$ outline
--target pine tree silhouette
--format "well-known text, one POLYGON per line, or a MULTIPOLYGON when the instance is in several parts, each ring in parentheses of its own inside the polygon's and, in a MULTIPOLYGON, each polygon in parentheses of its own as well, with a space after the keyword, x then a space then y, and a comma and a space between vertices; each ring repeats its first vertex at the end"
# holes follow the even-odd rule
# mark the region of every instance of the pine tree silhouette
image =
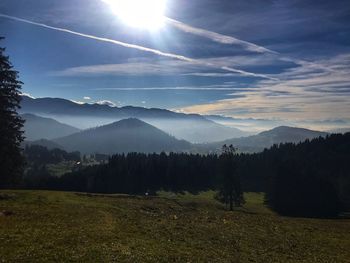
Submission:
MULTIPOLYGON (((20 117, 17 112, 20 107, 20 99, 21 101, 20 91, 22 83, 18 79, 18 72, 14 70, 8 56, 4 54, 6 48, 0 48, 0 187, 2 188, 14 185, 19 182, 22 175, 24 160, 21 153, 20 145, 23 140, 23 133, 21 130, 24 122, 20 117)), ((0 38, 1 41, 4 38, 0 38)))

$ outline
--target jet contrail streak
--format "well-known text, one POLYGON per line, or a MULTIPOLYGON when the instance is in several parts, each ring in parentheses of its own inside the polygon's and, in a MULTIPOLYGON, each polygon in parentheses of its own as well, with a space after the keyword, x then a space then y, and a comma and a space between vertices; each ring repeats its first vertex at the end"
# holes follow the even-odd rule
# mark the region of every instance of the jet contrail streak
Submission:
POLYGON ((221 34, 207 30, 195 27, 189 25, 173 19, 166 17, 166 22, 184 32, 211 39, 212 41, 217 42, 222 44, 233 45, 237 45, 241 46, 246 50, 253 52, 262 53, 267 53, 278 54, 278 52, 263 47, 250 42, 238 39, 234 37, 221 34))
POLYGON ((45 24, 32 21, 16 17, 3 14, 0 13, 0 17, 1 17, 21 22, 41 27, 53 30, 71 34, 78 36, 100 41, 110 43, 121 46, 151 53, 161 56, 172 58, 203 66, 210 67, 240 74, 244 76, 265 78, 266 79, 277 80, 275 79, 263 74, 257 74, 237 69, 226 67, 219 66, 214 64, 201 61, 197 59, 193 59, 185 56, 169 53, 163 52, 159 50, 149 48, 133 44, 131 44, 111 39, 99 37, 74 31, 68 29, 50 26, 45 24))
POLYGON ((210 87, 153 87, 149 88, 102 88, 92 89, 90 90, 99 91, 114 91, 112 90, 119 91, 150 91, 157 90, 155 91, 161 90, 159 91, 166 90, 205 90, 209 91, 213 90, 213 91, 217 90, 226 91, 235 91, 236 89, 231 87, 231 88, 210 87))
POLYGON ((189 62, 193 62, 193 60, 184 56, 168 53, 153 49, 137 45, 127 43, 111 39, 99 37, 70 30, 62 28, 50 26, 45 24, 35 22, 17 17, 0 14, 0 17, 2 17, 17 21, 42 27, 54 30, 71 34, 100 41, 112 43, 118 45, 129 48, 137 49, 143 51, 153 53, 157 55, 173 58, 189 62))
MULTIPOLYGON (((230 36, 225 35, 204 29, 195 27, 173 19, 166 16, 165 20, 168 24, 184 32, 209 39, 215 42, 228 45, 237 45, 248 51, 258 53, 267 53, 277 55, 281 55, 279 52, 266 48, 262 46, 230 36)), ((299 65, 308 64, 315 67, 325 71, 334 72, 334 70, 322 66, 316 63, 311 62, 293 58, 284 56, 281 56, 279 59, 283 61, 287 61, 292 62, 299 65)), ((244 72, 240 74, 245 75, 244 72)))

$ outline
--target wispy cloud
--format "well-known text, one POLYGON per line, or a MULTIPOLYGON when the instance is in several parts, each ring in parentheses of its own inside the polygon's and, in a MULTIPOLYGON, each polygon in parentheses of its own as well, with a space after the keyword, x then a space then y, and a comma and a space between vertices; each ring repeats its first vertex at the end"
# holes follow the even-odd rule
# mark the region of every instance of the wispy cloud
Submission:
POLYGON ((171 53, 163 52, 159 50, 128 43, 112 39, 100 37, 88 34, 86 34, 59 27, 55 27, 41 23, 39 23, 32 21, 16 17, 3 14, 0 14, 0 18, 1 17, 33 25, 53 30, 70 34, 99 41, 105 42, 109 43, 128 48, 136 49, 142 51, 150 53, 161 56, 175 59, 179 60, 184 61, 198 65, 209 67, 240 74, 244 76, 251 77, 256 77, 260 78, 273 79, 269 76, 264 74, 258 74, 230 67, 221 67, 213 63, 205 62, 195 59, 180 55, 171 53))
POLYGON ((22 93, 19 95, 24 96, 34 99, 35 99, 35 97, 28 93, 22 93))
POLYGON ((181 61, 168 60, 166 61, 155 61, 145 60, 147 61, 142 60, 138 62, 134 61, 116 64, 106 64, 85 66, 68 68, 60 71, 52 72, 51 71, 51 75, 58 76, 84 76, 88 77, 93 76, 103 76, 107 75, 124 76, 126 75, 131 76, 160 75, 172 75, 181 74, 187 70, 196 70, 199 68, 192 64, 181 61))
POLYGON ((78 104, 82 105, 86 103, 86 102, 74 100, 70 100, 70 101, 75 103, 78 104))
POLYGON ((211 103, 190 106, 180 109, 185 112, 208 114, 228 114, 232 116, 263 118, 268 118, 272 116, 275 118, 298 121, 307 119, 311 120, 324 119, 344 119, 349 118, 350 106, 350 97, 345 95, 350 93, 350 54, 344 54, 328 59, 320 60, 316 62, 320 67, 315 67, 313 63, 304 63, 303 65, 289 69, 282 73, 275 75, 281 81, 262 80, 245 90, 241 89, 237 90, 232 94, 232 98, 221 100, 211 103), (238 99, 236 95, 244 95, 238 99), (325 68, 330 70, 321 70, 325 68))
POLYGON ((183 90, 208 91, 212 90, 225 91, 236 91, 237 89, 231 85, 228 85, 225 84, 221 85, 215 85, 195 86, 186 86, 166 87, 154 87, 134 88, 131 87, 127 88, 98 88, 92 89, 90 90, 99 91, 148 91, 152 91, 173 90, 183 90))
MULTIPOLYGON (((254 44, 254 43, 239 39, 235 37, 222 34, 204 29, 192 26, 176 20, 167 17, 166 22, 184 32, 206 38, 218 43, 228 45, 237 45, 247 51, 258 53, 265 53, 277 56, 279 60, 294 63, 299 65, 303 65, 308 64, 313 67, 322 69, 326 71, 331 70, 325 67, 322 67, 322 65, 291 57, 285 56, 276 51, 266 48, 260 45, 254 44)), ((244 73, 237 71, 232 71, 233 72, 245 75, 244 73)), ((231 71, 230 69, 223 67, 222 69, 226 70, 231 71)), ((220 75, 224 77, 228 75, 222 74, 220 75)))
POLYGON ((214 78, 221 77, 234 77, 238 75, 234 73, 222 73, 206 72, 192 72, 194 73, 189 73, 181 74, 185 76, 189 76, 206 77, 216 77, 214 78))
POLYGON ((100 100, 102 101, 97 101, 96 104, 102 105, 106 105, 111 107, 115 107, 117 106, 116 103, 113 102, 109 100, 100 100))
MULTIPOLYGON (((191 76, 204 77, 234 77, 241 76, 241 73, 234 72, 230 73, 226 73, 220 70, 216 70, 216 72, 207 72, 212 71, 212 67, 204 66, 202 65, 211 64, 216 64, 218 69, 222 67, 243 66, 278 65, 282 63, 269 56, 262 55, 254 58, 250 56, 217 57, 212 58, 196 59, 202 63, 200 65, 178 60, 164 59, 138 58, 128 59, 127 61, 116 64, 105 64, 84 66, 68 68, 60 71, 51 72, 51 75, 58 76, 86 76, 84 77, 113 75, 118 76, 143 76, 150 75, 155 76, 166 75, 164 76, 173 75, 191 76)), ((270 79, 274 79, 272 76, 270 79)))
POLYGON ((260 53, 270 53, 277 54, 277 52, 266 48, 247 41, 241 40, 237 38, 234 37, 221 34, 207 30, 195 27, 189 25, 173 19, 167 17, 166 20, 167 23, 175 27, 184 32, 207 38, 215 42, 223 44, 234 45, 238 45, 248 51, 260 53))

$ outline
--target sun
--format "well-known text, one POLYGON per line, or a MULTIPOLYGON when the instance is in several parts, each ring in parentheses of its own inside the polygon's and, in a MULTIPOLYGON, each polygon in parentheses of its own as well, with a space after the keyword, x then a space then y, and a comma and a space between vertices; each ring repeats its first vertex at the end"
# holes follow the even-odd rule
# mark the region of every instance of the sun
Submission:
POLYGON ((113 11, 123 22, 129 26, 144 29, 151 30, 155 30, 160 28, 164 25, 165 19, 165 15, 164 15, 166 4, 166 0, 102 0, 109 4, 113 11))

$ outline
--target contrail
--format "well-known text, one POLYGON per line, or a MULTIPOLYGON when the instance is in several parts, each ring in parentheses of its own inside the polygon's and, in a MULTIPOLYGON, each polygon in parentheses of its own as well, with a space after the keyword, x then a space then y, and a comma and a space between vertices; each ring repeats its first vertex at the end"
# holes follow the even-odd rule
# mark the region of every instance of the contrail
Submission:
POLYGON ((278 52, 263 47, 250 42, 238 39, 234 37, 221 34, 207 30, 199 28, 194 27, 176 20, 166 17, 166 22, 184 32, 211 39, 212 41, 217 42, 223 44, 233 45, 237 45, 241 46, 246 50, 253 52, 262 53, 267 53, 278 54, 278 52))
POLYGON ((195 64, 214 68, 236 73, 245 76, 254 77, 258 77, 268 79, 276 80, 276 79, 266 75, 262 74, 258 74, 241 70, 228 67, 224 67, 216 65, 212 63, 203 62, 197 59, 193 59, 185 56, 169 53, 163 52, 159 50, 149 48, 133 44, 127 43, 112 39, 99 37, 74 31, 68 29, 50 26, 45 24, 32 21, 16 17, 3 14, 0 13, 0 17, 1 17, 21 22, 41 27, 53 30, 71 34, 87 38, 104 42, 110 43, 128 48, 136 49, 142 51, 152 53, 161 56, 172 58, 179 60, 184 61, 195 64))
MULTIPOLYGON (((170 25, 175 27, 183 32, 210 39, 215 42, 228 45, 237 45, 248 51, 258 53, 267 53, 277 55, 281 55, 279 52, 266 48, 262 46, 230 36, 225 35, 204 29, 195 27, 173 19, 165 16, 165 21, 170 25)), ((299 65, 308 64, 322 70, 330 72, 334 72, 334 70, 322 66, 316 63, 284 56, 280 56, 279 59, 285 61, 292 62, 299 65)), ((245 74, 241 73, 243 75, 245 74)))
POLYGON ((67 29, 56 27, 50 26, 45 24, 39 23, 24 19, 12 16, 9 16, 4 14, 0 14, 0 17, 2 17, 17 21, 42 27, 54 30, 71 34, 83 37, 101 41, 115 44, 121 46, 129 48, 137 49, 143 51, 152 53, 158 55, 177 59, 189 62, 193 62, 193 59, 184 56, 168 53, 153 49, 137 45, 127 43, 111 39, 99 37, 87 34, 81 33, 67 29))
POLYGON ((89 90, 100 91, 111 91, 115 90, 120 91, 138 91, 167 90, 209 90, 207 91, 214 90, 233 91, 238 90, 235 88, 231 86, 233 85, 209 85, 205 86, 188 86, 168 87, 154 87, 134 88, 97 88, 91 89, 89 90))
POLYGON ((235 89, 233 88, 213 88, 197 87, 199 88, 193 87, 168 87, 170 88, 164 87, 166 88, 139 88, 141 89, 135 88, 119 88, 101 89, 94 89, 92 90, 101 91, 107 91, 111 90, 120 91, 150 91, 154 90, 157 91, 176 90, 198 90, 203 91, 201 90, 208 91, 214 90, 223 91, 235 91, 235 89))

